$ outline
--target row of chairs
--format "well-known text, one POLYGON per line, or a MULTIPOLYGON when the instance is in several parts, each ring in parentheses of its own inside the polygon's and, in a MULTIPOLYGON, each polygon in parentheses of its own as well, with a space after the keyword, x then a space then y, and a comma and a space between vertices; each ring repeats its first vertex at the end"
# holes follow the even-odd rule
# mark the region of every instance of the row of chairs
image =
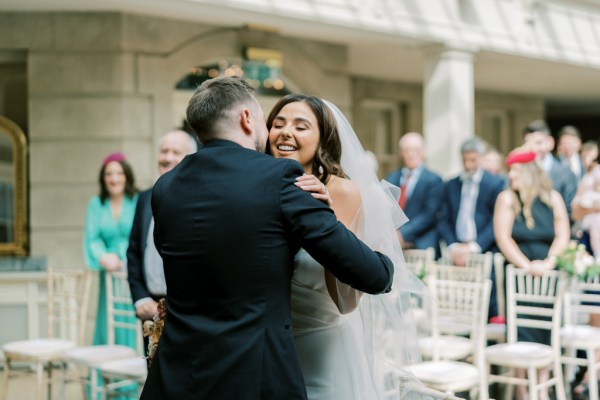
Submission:
MULTIPOLYGON (((437 273, 437 265, 431 264, 427 280, 432 302, 430 315, 431 327, 430 335, 422 339, 423 354, 432 360, 411 366, 410 370, 427 386, 451 394, 467 390, 477 392, 480 399, 488 399, 488 385, 495 383, 526 386, 531 400, 539 399, 542 391, 554 386, 557 398, 562 400, 566 399, 565 384, 572 373, 567 373, 563 379, 562 364, 570 367, 574 365, 587 366, 590 376, 595 377, 600 365, 594 354, 600 347, 600 329, 582 323, 582 317, 591 313, 600 313, 600 279, 595 277, 586 282, 572 281, 559 271, 548 271, 544 276, 533 276, 511 266, 507 266, 507 342, 486 346, 488 335, 486 328, 490 283, 489 279, 462 279, 437 273), (551 346, 517 341, 517 328, 542 328, 551 332, 551 346), (551 379, 541 382, 537 378, 537 371, 545 367, 553 372, 551 379), (526 378, 517 377, 514 373, 518 368, 527 371, 526 378), (584 359, 575 357, 578 350, 583 350, 588 356, 584 359)), ((598 400, 597 381, 593 377, 590 381, 590 399, 598 400)), ((510 399, 511 391, 505 390, 506 397, 510 399)))
POLYGON ((10 342, 3 345, 2 349, 4 353, 4 369, 0 391, 0 400, 7 399, 10 379, 22 372, 32 372, 36 375, 35 399, 44 399, 45 393, 44 386, 47 386, 47 399, 52 397, 52 385, 57 379, 51 375, 57 368, 60 372, 60 397, 65 398, 65 383, 72 380, 82 381, 82 398, 87 398, 86 391, 95 399, 99 396, 104 399, 121 388, 144 382, 147 373, 146 362, 143 356, 143 342, 140 323, 136 320, 126 275, 122 272, 106 273, 108 345, 87 345, 85 340, 91 284, 94 272, 86 270, 62 270, 49 268, 48 273, 47 338, 10 342), (115 344, 115 333, 116 329, 134 330, 137 340, 137 348, 133 349, 126 346, 115 344), (15 368, 23 363, 30 368, 15 368))

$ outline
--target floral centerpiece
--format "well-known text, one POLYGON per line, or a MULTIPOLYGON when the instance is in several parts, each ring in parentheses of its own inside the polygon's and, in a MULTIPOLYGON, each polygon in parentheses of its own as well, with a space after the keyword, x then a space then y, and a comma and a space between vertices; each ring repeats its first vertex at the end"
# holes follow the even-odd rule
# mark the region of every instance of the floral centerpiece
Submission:
POLYGON ((569 276, 578 278, 580 280, 586 280, 591 277, 600 275, 600 264, 596 263, 594 257, 587 252, 585 246, 572 241, 566 249, 556 257, 556 264, 559 269, 566 272, 569 276))

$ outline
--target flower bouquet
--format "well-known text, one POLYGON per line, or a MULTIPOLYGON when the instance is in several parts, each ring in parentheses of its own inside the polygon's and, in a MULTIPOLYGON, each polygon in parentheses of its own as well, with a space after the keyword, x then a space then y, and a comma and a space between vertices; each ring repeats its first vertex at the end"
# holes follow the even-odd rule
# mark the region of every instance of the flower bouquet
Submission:
POLYGON ((153 359, 164 327, 164 321, 166 314, 166 308, 165 299, 163 298, 158 301, 158 314, 154 317, 152 321, 148 320, 143 323, 143 335, 149 338, 148 347, 148 354, 147 358, 148 368, 150 368, 153 359))
POLYGON ((587 252, 584 245, 572 241, 566 249, 556 257, 556 264, 559 269, 566 272, 571 277, 575 277, 582 281, 595 276, 600 275, 600 264, 595 263, 594 257, 587 252))

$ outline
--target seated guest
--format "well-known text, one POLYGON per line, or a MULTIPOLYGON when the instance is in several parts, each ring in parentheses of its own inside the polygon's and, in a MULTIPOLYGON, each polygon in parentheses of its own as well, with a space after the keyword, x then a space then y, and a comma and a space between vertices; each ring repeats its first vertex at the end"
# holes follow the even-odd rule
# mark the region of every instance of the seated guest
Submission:
MULTIPOLYGON (((503 190, 505 183, 503 179, 484 170, 481 166, 481 160, 486 149, 485 142, 475 137, 465 141, 461 147, 462 160, 464 172, 460 175, 444 183, 443 201, 441 205, 441 214, 438 226, 441 238, 446 242, 451 264, 462 266, 466 265, 467 257, 471 254, 485 253, 496 249, 493 231, 493 215, 494 205, 498 194, 503 190)), ((498 315, 496 296, 495 275, 492 270, 492 286, 488 314, 491 319, 498 315)))
POLYGON ((481 160, 485 150, 485 145, 483 141, 477 138, 471 138, 464 142, 461 147, 463 166, 464 170, 462 174, 444 183, 443 201, 441 207, 442 211, 438 227, 441 237, 447 244, 451 262, 455 265, 465 265, 467 255, 471 253, 482 253, 495 250, 495 246, 492 219, 496 197, 504 189, 504 181, 500 177, 490 174, 481 167, 481 160))
POLYGON ((398 234, 403 248, 425 249, 431 247, 438 251, 438 235, 436 229, 437 217, 442 197, 443 181, 438 175, 428 169, 424 164, 425 158, 424 142, 422 134, 412 132, 403 135, 399 142, 399 154, 405 167, 388 175, 386 180, 401 188, 400 205, 409 219, 409 221, 398 229, 398 234))
MULTIPOLYGON (((506 163, 509 168, 509 187, 498 196, 494 212, 494 231, 498 247, 508 262, 519 268, 525 269, 533 275, 541 275, 546 271, 555 269, 555 257, 567 247, 569 240, 569 221, 565 205, 559 193, 552 189, 552 184, 544 171, 536 162, 536 153, 527 149, 519 148, 507 155, 506 163)), ((519 328, 518 333, 518 341, 550 344, 550 331, 536 328, 519 328)), ((539 371, 539 382, 547 380, 549 376, 548 369, 539 371)), ((526 395, 526 387, 518 386, 519 398, 523 399, 526 395)), ((519 371, 520 376, 524 376, 524 371, 519 371)))

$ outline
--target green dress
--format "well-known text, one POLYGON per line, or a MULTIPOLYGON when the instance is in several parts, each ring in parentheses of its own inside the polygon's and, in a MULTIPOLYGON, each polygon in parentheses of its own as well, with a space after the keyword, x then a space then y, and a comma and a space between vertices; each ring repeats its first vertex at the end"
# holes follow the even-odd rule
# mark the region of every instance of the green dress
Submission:
MULTIPOLYGON (((93 344, 108 344, 105 275, 105 271, 99 263, 101 256, 107 253, 116 253, 122 261, 126 261, 126 254, 137 201, 137 194, 131 198, 124 197, 118 222, 113 217, 111 207, 108 199, 102 204, 99 196, 92 197, 88 205, 85 225, 84 240, 84 252, 86 264, 90 269, 99 271, 99 295, 95 330, 93 344)), ((136 349, 136 343, 135 332, 117 328, 115 332, 115 343, 125 345, 136 349)))

